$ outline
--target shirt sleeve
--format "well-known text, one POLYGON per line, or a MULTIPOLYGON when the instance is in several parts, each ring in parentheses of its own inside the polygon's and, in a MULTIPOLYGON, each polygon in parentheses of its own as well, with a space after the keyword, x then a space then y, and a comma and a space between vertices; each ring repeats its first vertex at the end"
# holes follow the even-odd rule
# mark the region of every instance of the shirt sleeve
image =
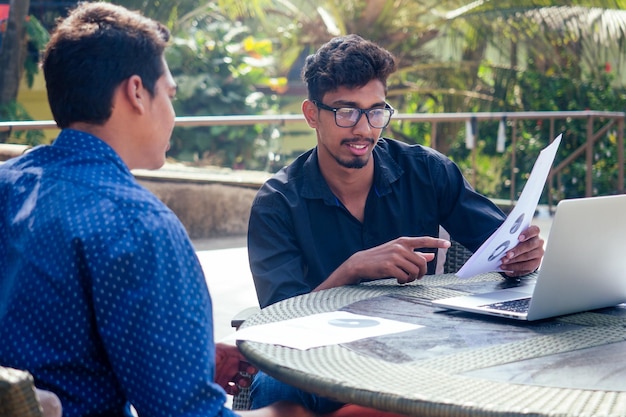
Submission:
POLYGON ((463 176, 457 165, 447 158, 443 157, 431 167, 434 173, 433 178, 438 178, 437 189, 439 194, 440 224, 450 233, 451 237, 471 251, 476 251, 483 243, 503 222, 506 216, 494 203, 485 196, 475 191, 463 176))
POLYGON ((254 281, 259 304, 262 308, 282 300, 298 295, 308 293, 313 290, 305 280, 304 261, 291 218, 292 214, 288 209, 285 202, 279 201, 280 193, 266 196, 264 191, 260 191, 252 206, 248 230, 248 253, 251 271, 254 281))
POLYGON ((222 388, 213 382, 215 369, 215 349, 213 337, 212 306, 203 272, 190 242, 182 226, 172 213, 154 213, 140 216, 113 240, 102 246, 102 251, 89 260, 95 321, 106 354, 125 394, 140 416, 231 416, 236 414, 224 407, 226 396, 222 388))

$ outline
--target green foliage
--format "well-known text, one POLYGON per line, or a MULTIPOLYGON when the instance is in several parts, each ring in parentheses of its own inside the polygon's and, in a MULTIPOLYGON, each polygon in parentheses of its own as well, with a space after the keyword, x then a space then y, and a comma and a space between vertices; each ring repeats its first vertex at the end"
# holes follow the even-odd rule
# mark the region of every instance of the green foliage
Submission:
MULTIPOLYGON (((278 84, 267 75, 273 61, 269 58, 273 46, 268 41, 255 39, 246 26, 223 18, 214 11, 188 21, 188 26, 181 29, 172 47, 168 49, 167 60, 178 87, 175 108, 178 116, 237 115, 262 114, 272 110, 275 106, 275 98, 270 89, 266 89, 270 94, 261 91, 258 86, 278 84)), ((252 169, 264 169, 266 162, 263 158, 265 139, 270 136, 271 126, 263 125, 240 126, 180 127, 174 130, 169 155, 180 160, 197 161, 222 166, 252 169)))
MULTIPOLYGON (((518 134, 515 144, 515 148, 508 146, 507 150, 499 162, 499 165, 503 166, 503 174, 496 188, 498 198, 511 198, 516 199, 520 197, 521 192, 529 177, 535 162, 541 150, 550 143, 548 141, 549 134, 542 135, 541 130, 542 122, 533 121, 525 122, 526 126, 518 130, 518 134), (512 155, 515 151, 515 166, 511 167, 512 155)), ((564 140, 559 150, 560 154, 564 154, 564 140)))
POLYGON ((27 46, 27 55, 25 61, 25 73, 27 84, 31 88, 33 84, 35 75, 39 72, 39 51, 44 48, 49 39, 49 34, 36 17, 31 15, 29 16, 26 22, 26 28, 28 41, 27 46))
MULTIPOLYGON (((488 111, 493 112, 534 111, 571 111, 590 110, 623 112, 626 107, 626 88, 615 84, 615 75, 608 66, 603 65, 577 77, 570 74, 547 72, 531 69, 523 71, 495 67, 484 61, 479 70, 480 83, 475 90, 490 93, 490 101, 478 96, 464 99, 464 107, 458 110, 466 112, 488 111)), ((505 154, 496 152, 498 121, 479 121, 479 135, 477 149, 473 152, 465 148, 465 128, 462 122, 439 123, 437 127, 437 140, 449 143, 445 153, 460 165, 469 179, 475 182, 475 187, 484 194, 498 198, 518 198, 540 151, 552 140, 549 120, 516 121, 517 135, 514 147, 512 143, 512 121, 507 122, 507 146, 505 154), (515 151, 515 169, 510 165, 515 151)), ((615 126, 595 142, 593 160, 593 195, 604 195, 618 192, 617 127, 615 126)), ((556 176, 551 193, 555 199, 582 197, 586 192, 586 161, 584 152, 556 176)), ((564 136, 555 162, 555 166, 585 145, 587 138, 587 119, 561 119, 555 121, 554 135, 564 132, 564 136)), ((431 124, 417 123, 392 123, 391 127, 393 135, 410 143, 432 144, 431 124)), ((407 112, 430 112, 445 111, 446 106, 438 107, 447 101, 448 92, 443 91, 424 95, 410 94, 406 95, 407 112)), ((607 120, 594 120, 593 133, 606 126, 607 120)), ((547 199, 545 192, 543 202, 547 199)))
MULTIPOLYGON (((614 111, 623 112, 626 107, 626 88, 622 86, 614 87, 614 75, 607 71, 601 71, 601 77, 582 79, 564 76, 548 76, 540 72, 530 70, 519 74, 518 80, 519 90, 523 92, 519 97, 525 110, 554 111, 583 110, 614 111)), ((617 189, 617 173, 618 169, 616 132, 615 128, 598 139, 594 146, 593 165, 593 195, 613 194, 617 189)), ((584 153, 558 175, 555 194, 559 198, 569 198, 585 196, 586 161, 584 153)), ((555 133, 564 132, 564 137, 555 161, 556 165, 586 143, 587 129, 587 119, 559 120, 555 126, 555 133)), ((548 144, 550 128, 548 123, 538 122, 522 122, 521 146, 525 146, 525 141, 533 141, 543 147, 548 144)), ((517 157, 519 172, 527 172, 531 167, 527 157, 517 157)), ((602 120, 594 120, 593 132, 597 131, 607 123, 602 120)), ((531 160, 537 153, 529 155, 531 160)))
MULTIPOLYGON (((26 44, 26 56, 24 62, 24 74, 28 87, 32 88, 35 76, 39 71, 39 52, 46 44, 49 38, 49 34, 36 17, 32 16, 27 16, 26 25, 26 31, 27 35, 26 44)), ((36 145, 45 142, 45 136, 42 131, 36 130, 30 130, 28 131, 18 131, 0 134, 0 143, 12 143, 32 145, 36 145)), ((0 103, 0 120, 15 121, 24 121, 33 120, 25 108, 15 100, 6 103, 0 103)))
POLYGON ((131 10, 140 10, 144 15, 161 22, 167 25, 171 30, 175 25, 178 17, 187 14, 206 2, 199 0, 105 0, 105 1, 123 6, 131 10))
MULTIPOLYGON (((626 88, 614 86, 614 75, 605 70, 600 77, 577 78, 565 75, 547 75, 542 71, 528 70, 517 73, 514 87, 500 88, 507 91, 499 105, 493 105, 492 111, 569 111, 591 110, 623 112, 626 107, 626 88)), ((508 144, 506 154, 491 160, 502 167, 502 174, 495 187, 477 181, 477 189, 489 195, 500 198, 518 198, 540 151, 552 140, 549 120, 529 120, 517 122, 517 135, 514 150, 511 144, 511 126, 507 128, 508 144), (511 166, 513 151, 515 151, 515 170, 511 166)), ((616 132, 614 128, 598 139, 594 146, 593 165, 593 195, 613 194, 618 190, 617 175, 618 169, 616 132)), ((556 176, 551 193, 556 200, 586 196, 586 165, 585 154, 583 153, 556 176)), ((587 119, 562 119, 555 121, 554 134, 565 133, 555 161, 554 167, 585 145, 587 138, 587 119)), ((480 148, 480 155, 496 156, 495 146, 497 134, 497 122, 482 122, 479 129, 481 141, 486 144, 480 148)), ((464 134, 463 128, 455 144, 450 150, 451 157, 466 166, 470 156, 463 146, 464 134)), ((489 169, 483 170, 479 165, 477 169, 479 173, 478 178, 492 178, 489 169)), ((596 132, 606 124, 606 120, 595 120, 592 130, 596 132)), ((546 192, 542 201, 546 202, 546 192)))
POLYGON ((497 196, 500 191, 500 182, 503 175, 503 166, 501 162, 501 156, 496 156, 488 154, 485 150, 488 142, 481 140, 477 142, 477 148, 473 158, 468 157, 459 161, 458 164, 467 179, 474 182, 474 187, 479 190, 484 194, 490 196, 497 196), (476 169, 476 175, 473 174, 476 169))
MULTIPOLYGON (((178 98, 175 105, 178 116, 262 114, 275 111, 279 102, 274 92, 285 87, 285 79, 271 78, 267 74, 290 74, 292 84, 298 84, 297 75, 301 59, 337 33, 358 33, 392 51, 398 57, 399 71, 390 78, 389 99, 399 112, 490 112, 581 110, 586 109, 624 111, 626 102, 624 87, 602 66, 590 68, 589 62, 611 61, 612 54, 623 57, 626 22, 623 1, 566 1, 568 7, 551 7, 565 3, 542 1, 465 2, 458 0, 435 2, 357 0, 308 2, 303 0, 270 0, 202 2, 198 0, 114 0, 119 4, 136 9, 167 24, 175 35, 175 43, 168 51, 168 62, 179 86, 178 98), (573 6, 602 7, 602 15, 590 26, 588 17, 596 16, 597 11, 573 6), (488 47, 497 49, 498 63, 490 62, 486 52, 488 47)), ((511 122, 507 130, 509 144, 505 154, 496 153, 496 149, 497 122, 479 122, 479 140, 475 153, 464 146, 464 123, 438 123, 435 139, 430 124, 393 122, 385 134, 411 143, 434 144, 472 174, 476 169, 476 187, 487 195, 503 198, 519 194, 539 151, 551 138, 548 124, 541 121, 517 122, 516 172, 511 173, 511 122)), ((265 169, 268 150, 280 134, 278 126, 211 126, 175 129, 169 155, 182 160, 200 160, 218 165, 265 169)), ((604 194, 616 190, 616 166, 615 132, 611 131, 594 146, 594 193, 604 194)), ((557 177, 557 187, 562 197, 584 195, 585 160, 581 156, 557 177)), ((586 121, 562 120, 554 129, 565 134, 557 163, 586 141, 586 121)), ((29 37, 39 39, 39 32, 29 27, 29 37)), ((603 124, 597 121, 594 132, 603 124)))
MULTIPOLYGON (((41 130, 23 130, 21 131, 12 131, 7 133, 5 132, 2 133, 3 137, 0 142, 5 143, 21 144, 34 146, 46 142, 45 136, 41 130)), ((32 120, 31 116, 28 113, 17 101, 13 101, 5 105, 0 105, 0 114, 6 121, 25 121, 32 120)))

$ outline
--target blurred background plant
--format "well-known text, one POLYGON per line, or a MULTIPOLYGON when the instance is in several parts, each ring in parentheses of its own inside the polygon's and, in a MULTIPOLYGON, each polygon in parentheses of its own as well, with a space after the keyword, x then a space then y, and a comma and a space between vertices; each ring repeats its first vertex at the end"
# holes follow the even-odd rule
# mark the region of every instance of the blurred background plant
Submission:
MULTIPOLYGON (((30 116, 26 110, 16 99, 20 80, 24 78, 29 89, 33 86, 34 79, 38 72, 39 52, 45 45, 49 38, 49 34, 37 17, 28 14, 29 6, 29 0, 14 0, 9 4, 1 5, 6 14, 4 19, 0 18, 0 120, 31 120, 30 116), (7 13, 13 8, 13 13, 7 13)), ((14 142, 26 144, 38 144, 43 142, 44 136, 42 131, 33 131, 13 132, 14 142)), ((0 132, 0 144, 8 139, 8 134, 0 132)))
MULTIPOLYGON (((209 3, 190 12, 177 22, 174 43, 167 53, 167 60, 178 85, 177 99, 174 104, 178 115, 190 116, 211 115, 242 115, 265 114, 278 111, 276 93, 285 82, 278 78, 269 77, 274 63, 272 57, 273 45, 269 40, 257 38, 245 24, 227 19, 214 4, 209 3)), ((271 137, 274 127, 266 125, 244 126, 213 126, 176 128, 172 136, 170 156, 183 161, 191 161, 218 166, 259 170, 265 169, 267 161, 263 157, 263 151, 269 147, 267 138, 271 137)))
MULTIPOLYGON (((390 78, 388 99, 397 110, 408 113, 503 112, 541 111, 595 110, 623 112, 626 107, 626 80, 623 69, 626 62, 626 1, 554 1, 528 0, 474 1, 354 0, 309 2, 294 0, 257 0, 253 1, 223 0, 219 3, 231 18, 257 22, 266 33, 272 33, 281 65, 277 69, 288 76, 290 90, 304 97, 301 84, 293 75, 299 73, 304 57, 334 36, 355 32, 389 49, 397 57, 399 70, 390 78)), ((548 123, 528 121, 517 124, 515 167, 511 167, 511 123, 506 124, 506 134, 509 138, 504 154, 497 151, 498 122, 481 122, 474 151, 465 146, 466 128, 463 123, 439 123, 434 139, 430 124, 408 122, 393 122, 385 134, 411 143, 436 144, 438 149, 459 163, 468 177, 474 178, 476 188, 488 195, 501 198, 519 195, 539 152, 551 140, 548 123)), ((612 131, 598 141, 594 164, 594 195, 618 192, 616 134, 612 131)), ((585 161, 576 161, 559 175, 557 195, 564 197, 585 195, 585 161)), ((586 140, 587 129, 585 120, 563 120, 555 130, 566 134, 557 159, 557 164, 586 140)), ((602 122, 597 122, 594 131, 600 128, 602 122)))
MULTIPOLYGON (((299 105, 306 93, 298 76, 305 57, 334 36, 355 32, 391 50, 398 59, 399 70, 390 78, 389 101, 401 113, 429 113, 594 110, 623 112, 626 107, 625 49, 626 35, 626 0, 564 1, 531 0, 469 1, 447 0, 323 0, 316 2, 301 0, 219 0, 207 2, 195 0, 118 0, 114 1, 167 23, 176 39, 167 57, 180 89, 175 105, 178 116, 299 113, 299 105)), ((498 122, 480 122, 474 150, 466 147, 466 125, 460 122, 439 124, 434 138, 430 123, 393 122, 384 134, 411 143, 432 145, 455 160, 474 181, 477 189, 492 197, 505 198, 518 195, 540 150, 551 140, 549 124, 534 120, 516 123, 515 150, 511 142, 512 122, 506 122, 507 142, 503 153, 497 150, 498 122), (511 154, 516 151, 515 167, 511 167, 511 154)), ((299 153, 316 144, 314 135, 307 126, 255 126, 176 127, 169 156, 178 160, 226 167, 275 171, 299 153)), ((594 162, 594 195, 625 191, 617 189, 617 133, 613 129, 597 141, 594 162)), ((585 160, 575 161, 558 176, 555 192, 562 198, 584 195, 585 160)), ((561 120, 555 130, 566 133, 556 163, 562 160, 586 140, 586 121, 561 120)), ((50 10, 36 13, 46 28, 51 27, 50 10)))

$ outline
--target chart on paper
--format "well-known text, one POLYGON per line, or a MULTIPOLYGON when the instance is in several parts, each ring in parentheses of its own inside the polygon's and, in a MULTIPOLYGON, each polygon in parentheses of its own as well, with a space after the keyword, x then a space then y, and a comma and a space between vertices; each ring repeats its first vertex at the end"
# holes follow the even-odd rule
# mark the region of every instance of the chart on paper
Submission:
POLYGON ((552 165, 562 138, 561 133, 553 142, 542 150, 533 167, 532 171, 516 205, 502 224, 467 261, 456 274, 459 278, 468 278, 483 273, 501 271, 499 267, 501 259, 507 251, 517 246, 519 235, 530 225, 536 209, 552 165))

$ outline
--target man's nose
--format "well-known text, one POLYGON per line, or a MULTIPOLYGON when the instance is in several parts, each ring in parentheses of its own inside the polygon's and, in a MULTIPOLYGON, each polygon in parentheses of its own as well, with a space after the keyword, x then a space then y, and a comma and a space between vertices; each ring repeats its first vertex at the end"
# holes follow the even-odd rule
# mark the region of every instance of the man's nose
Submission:
POLYGON ((366 114, 362 113, 361 114, 359 119, 353 128, 353 132, 358 132, 365 136, 370 136, 372 129, 366 114))

